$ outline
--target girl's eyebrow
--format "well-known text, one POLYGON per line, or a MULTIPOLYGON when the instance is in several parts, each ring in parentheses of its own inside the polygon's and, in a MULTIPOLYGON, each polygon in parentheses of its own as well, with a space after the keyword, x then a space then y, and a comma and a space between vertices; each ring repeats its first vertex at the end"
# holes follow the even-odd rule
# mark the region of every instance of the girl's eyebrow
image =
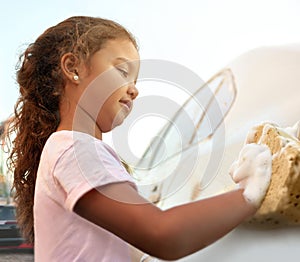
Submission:
POLYGON ((133 60, 129 59, 125 57, 118 57, 114 60, 120 61, 126 63, 130 65, 135 62, 138 61, 139 61, 139 59, 133 60))
POLYGON ((117 57, 116 60, 119 60, 123 62, 128 63, 129 61, 130 60, 124 57, 117 57))

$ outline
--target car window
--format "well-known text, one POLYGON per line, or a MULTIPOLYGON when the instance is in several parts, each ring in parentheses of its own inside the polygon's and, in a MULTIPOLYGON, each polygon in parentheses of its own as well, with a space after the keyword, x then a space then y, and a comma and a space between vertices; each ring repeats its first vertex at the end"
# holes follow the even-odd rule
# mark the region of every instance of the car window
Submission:
POLYGON ((196 91, 183 105, 178 112, 176 112, 172 120, 165 125, 146 150, 140 161, 136 166, 134 171, 138 175, 140 169, 152 169, 166 162, 176 158, 176 156, 189 148, 193 145, 197 144, 214 134, 217 129, 221 124, 226 116, 235 100, 237 93, 233 74, 230 69, 224 69, 215 75, 196 91), (178 136, 178 130, 182 131, 178 136))
POLYGON ((13 207, 4 206, 0 207, 0 220, 14 220, 16 219, 15 215, 15 211, 14 207, 13 207))

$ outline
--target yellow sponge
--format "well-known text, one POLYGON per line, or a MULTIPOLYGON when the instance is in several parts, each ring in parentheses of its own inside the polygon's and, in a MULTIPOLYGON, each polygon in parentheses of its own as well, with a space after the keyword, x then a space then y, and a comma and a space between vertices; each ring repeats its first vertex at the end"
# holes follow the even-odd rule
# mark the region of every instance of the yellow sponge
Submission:
POLYGON ((273 124, 267 123, 254 128, 247 139, 247 143, 265 144, 270 148, 272 155, 272 174, 270 186, 260 208, 257 212, 248 222, 252 224, 264 226, 275 226, 296 225, 300 225, 300 141, 285 130, 273 124))

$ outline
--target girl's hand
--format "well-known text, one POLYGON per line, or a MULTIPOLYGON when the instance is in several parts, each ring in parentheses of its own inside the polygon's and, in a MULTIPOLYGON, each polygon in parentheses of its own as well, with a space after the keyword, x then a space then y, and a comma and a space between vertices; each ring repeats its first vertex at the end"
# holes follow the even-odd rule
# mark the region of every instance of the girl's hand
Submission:
POLYGON ((272 171, 272 157, 271 153, 269 149, 266 145, 260 145, 252 143, 253 144, 246 144, 242 149, 239 155, 239 158, 232 165, 229 172, 234 182, 238 184, 240 188, 243 188, 244 190, 243 194, 246 200, 258 208, 260 206, 263 199, 266 193, 270 183, 272 171))

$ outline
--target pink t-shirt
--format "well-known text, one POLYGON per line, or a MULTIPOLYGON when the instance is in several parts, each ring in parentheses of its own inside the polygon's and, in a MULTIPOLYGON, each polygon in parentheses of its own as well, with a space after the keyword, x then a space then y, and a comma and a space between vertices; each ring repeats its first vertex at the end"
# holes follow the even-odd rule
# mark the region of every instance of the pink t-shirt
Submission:
POLYGON ((88 261, 88 262, 99 261, 110 261, 108 262, 130 261, 129 248, 126 242, 102 228, 82 218, 73 212, 74 205, 83 195, 92 189, 101 186, 121 182, 128 182, 136 188, 133 179, 124 168, 115 152, 107 145, 101 141, 87 134, 73 131, 59 131, 51 135, 45 145, 42 153, 37 176, 34 205, 35 254, 35 262, 88 261))

